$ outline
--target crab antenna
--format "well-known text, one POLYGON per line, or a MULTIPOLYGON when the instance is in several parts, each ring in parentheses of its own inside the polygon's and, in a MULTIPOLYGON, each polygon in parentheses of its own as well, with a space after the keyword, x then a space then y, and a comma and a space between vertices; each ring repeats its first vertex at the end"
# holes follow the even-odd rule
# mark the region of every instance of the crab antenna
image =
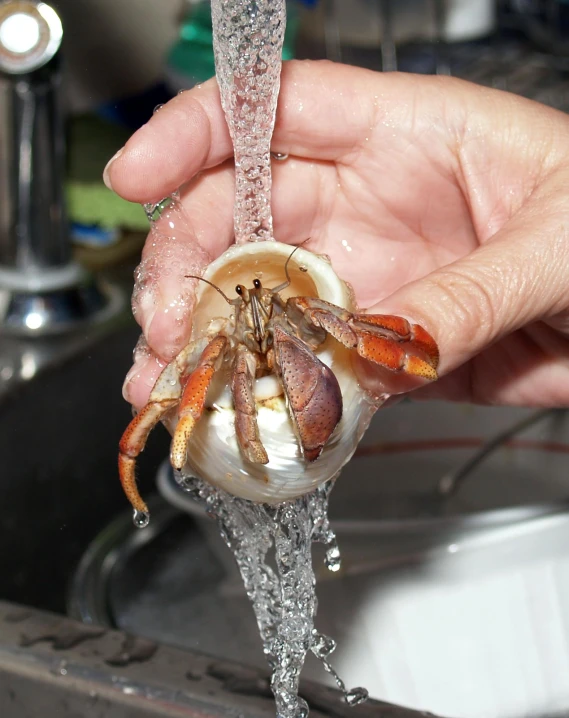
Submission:
POLYGON ((275 292, 279 292, 286 288, 290 285, 291 281, 290 276, 288 272, 288 265, 292 257, 296 251, 310 240, 309 237, 300 244, 295 247, 287 259, 285 263, 284 268, 286 278, 286 282, 283 283, 277 287, 276 287, 271 291, 275 292))
POLYGON ((225 300, 228 304, 232 304, 232 302, 219 287, 214 284, 208 280, 202 277, 195 275, 185 275, 186 278, 192 278, 204 282, 214 288, 225 300))

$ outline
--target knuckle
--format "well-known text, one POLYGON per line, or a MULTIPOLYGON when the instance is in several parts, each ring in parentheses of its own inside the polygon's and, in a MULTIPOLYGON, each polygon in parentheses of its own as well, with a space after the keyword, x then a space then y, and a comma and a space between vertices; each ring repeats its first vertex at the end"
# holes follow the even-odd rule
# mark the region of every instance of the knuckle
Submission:
POLYGON ((498 330, 498 320, 502 307, 502 301, 493 288, 497 283, 483 273, 448 268, 442 273, 430 279, 434 286, 438 311, 444 310, 447 325, 454 337, 462 337, 471 347, 488 345, 495 337, 498 330))

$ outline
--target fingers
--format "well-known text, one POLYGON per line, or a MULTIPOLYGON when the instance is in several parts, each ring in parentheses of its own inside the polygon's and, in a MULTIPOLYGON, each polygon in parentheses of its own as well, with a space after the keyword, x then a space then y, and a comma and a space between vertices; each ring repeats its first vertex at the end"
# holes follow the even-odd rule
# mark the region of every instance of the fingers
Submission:
POLYGON ((231 142, 220 103, 218 87, 214 79, 178 96, 169 102, 129 139, 124 148, 112 158, 105 170, 104 178, 107 185, 127 200, 141 203, 157 201, 168 195, 205 168, 219 164, 232 154, 231 142))
POLYGON ((150 347, 165 360, 170 361, 188 341, 191 328, 191 316, 195 301, 195 281, 189 275, 199 276, 212 259, 199 241, 194 228, 178 199, 173 199, 162 211, 158 219, 154 221, 142 255, 142 260, 136 269, 132 303, 133 312, 144 333, 150 347))
MULTIPOLYGON (((368 309, 372 313, 398 313, 422 325, 433 335, 439 346, 441 360, 438 374, 443 375, 453 371, 499 340, 534 322, 555 317, 569 307, 569 213, 564 190, 569 176, 559 171, 536 190, 529 202, 489 241, 467 256, 401 288, 379 304, 368 309)), ((521 358, 514 365, 517 371, 523 371, 521 358)), ((370 384, 370 376, 362 378, 370 384)), ((528 350, 522 347, 522 354, 528 350)))
POLYGON ((152 352, 145 352, 144 354, 135 359, 135 363, 126 376, 123 387, 123 395, 125 399, 135 407, 139 411, 147 402, 151 391, 166 364, 165 362, 161 360, 152 352))
MULTIPOLYGON (((324 62, 293 61, 284 64, 281 79, 281 90, 273 143, 273 150, 316 160, 337 160, 365 144, 376 124, 380 90, 383 95, 396 91, 400 106, 409 106, 415 81, 400 76, 396 82, 361 69, 324 62)), ((104 177, 114 191, 126 199, 141 203, 161 199, 203 170, 215 166, 232 156, 233 150, 220 102, 217 84, 212 80, 171 100, 131 137, 123 149, 107 166, 104 177)))

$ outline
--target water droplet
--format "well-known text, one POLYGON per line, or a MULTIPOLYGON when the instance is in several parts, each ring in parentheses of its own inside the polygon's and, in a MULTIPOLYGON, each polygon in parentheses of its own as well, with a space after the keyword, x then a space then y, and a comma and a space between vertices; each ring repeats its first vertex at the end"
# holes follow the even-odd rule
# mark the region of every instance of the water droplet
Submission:
POLYGON ((184 476, 180 476, 176 479, 179 485, 184 491, 191 492, 196 490, 196 485, 194 477, 184 476))
POLYGON ((318 658, 327 657, 333 653, 337 645, 333 639, 314 630, 314 635, 315 641, 312 647, 312 651, 318 658))
POLYGON ((140 511, 135 509, 133 513, 133 522, 136 528, 142 529, 148 526, 150 521, 150 516, 148 512, 144 511, 140 511))
POLYGON ((152 224, 159 220, 165 210, 169 207, 171 207, 176 200, 173 196, 169 196, 156 203, 147 203, 143 204, 143 207, 148 219, 152 224))
POLYGON ((164 104, 159 104, 157 105, 156 105, 153 111, 153 113, 156 113, 164 107, 164 104))
POLYGON ((297 702, 295 717, 298 716, 298 718, 306 718, 309 714, 309 707, 307 703, 303 698, 299 698, 297 702))
POLYGON ((306 273, 307 271, 308 273, 308 268, 306 265, 302 264, 298 266, 298 268, 300 272, 306 273))
POLYGON ((284 161, 288 159, 289 155, 286 153, 271 152, 271 156, 274 160, 279 161, 284 161))
POLYGON ((332 572, 336 572, 340 570, 341 566, 341 557, 339 548, 337 544, 335 544, 326 549, 325 560, 325 564, 328 569, 332 572))
POLYGON ((361 704, 368 700, 369 696, 369 692, 365 688, 361 687, 357 687, 352 689, 345 694, 345 698, 346 702, 351 706, 356 706, 361 704))

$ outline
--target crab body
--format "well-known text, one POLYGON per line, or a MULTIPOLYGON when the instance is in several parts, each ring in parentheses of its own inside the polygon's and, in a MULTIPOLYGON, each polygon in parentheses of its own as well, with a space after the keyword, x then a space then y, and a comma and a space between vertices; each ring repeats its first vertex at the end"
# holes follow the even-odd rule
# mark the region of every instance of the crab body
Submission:
POLYGON ((438 354, 435 342, 425 330, 399 317, 355 312, 350 291, 325 259, 298 248, 292 257, 290 247, 273 242, 234 247, 209 267, 198 287, 198 298, 191 341, 163 371, 150 395, 149 402, 131 422, 121 441, 119 459, 120 480, 136 512, 148 510, 137 490, 134 475, 135 461, 154 425, 161 419, 172 433, 171 462, 175 469, 186 469, 238 496, 261 502, 276 503, 305 493, 335 476, 352 455, 374 411, 354 375, 350 358, 354 353, 392 372, 405 372, 427 381, 435 379, 438 354), (236 296, 230 299, 223 294, 232 280, 236 296), (234 281, 249 272, 249 286, 234 281), (287 281, 276 284, 279 271, 281 280, 286 270, 287 281), (289 276, 284 262, 292 264, 289 276))

